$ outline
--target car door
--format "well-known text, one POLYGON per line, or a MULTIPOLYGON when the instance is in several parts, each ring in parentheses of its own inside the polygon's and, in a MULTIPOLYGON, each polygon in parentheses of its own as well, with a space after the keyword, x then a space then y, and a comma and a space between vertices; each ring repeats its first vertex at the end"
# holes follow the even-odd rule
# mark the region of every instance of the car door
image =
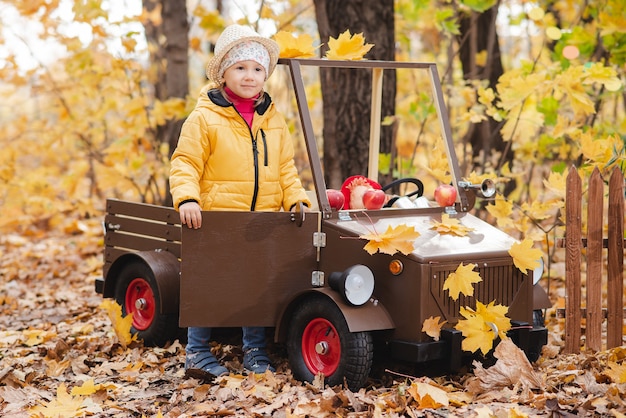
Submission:
POLYGON ((203 215, 202 228, 195 230, 183 226, 181 258, 180 325, 184 327, 193 326, 225 327, 252 326, 275 326, 282 309, 295 294, 311 286, 312 273, 317 269, 317 249, 314 245, 314 234, 318 229, 320 212, 295 213, 285 212, 216 212, 204 211, 203 215))

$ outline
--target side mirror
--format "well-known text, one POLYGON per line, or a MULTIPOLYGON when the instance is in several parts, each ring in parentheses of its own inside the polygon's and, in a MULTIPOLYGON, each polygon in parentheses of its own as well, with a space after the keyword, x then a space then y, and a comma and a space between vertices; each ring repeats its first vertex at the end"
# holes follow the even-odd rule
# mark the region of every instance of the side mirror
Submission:
POLYGON ((495 183, 490 179, 486 179, 480 184, 474 184, 469 182, 463 181, 458 181, 458 186, 466 191, 473 191, 477 196, 485 198, 489 198, 493 196, 496 192, 495 183))

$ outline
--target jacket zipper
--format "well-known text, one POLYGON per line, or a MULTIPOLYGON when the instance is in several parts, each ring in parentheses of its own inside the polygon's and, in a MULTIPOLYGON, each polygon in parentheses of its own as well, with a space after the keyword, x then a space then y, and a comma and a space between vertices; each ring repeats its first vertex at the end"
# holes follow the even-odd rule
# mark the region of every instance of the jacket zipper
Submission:
POLYGON ((251 129, 249 129, 252 142, 252 146, 254 165, 254 188, 252 201, 250 210, 253 211, 255 210, 256 202, 258 194, 259 184, 259 176, 258 157, 258 153, 257 140, 252 133, 251 129))
MULTIPOLYGON (((244 123, 248 128, 251 140, 252 140, 252 147, 254 166, 254 187, 253 196, 250 209, 251 211, 255 211, 256 203, 258 195, 259 185, 258 146, 256 137, 253 133, 251 127, 247 123, 244 118, 234 105, 233 106, 234 110, 237 112, 242 119, 244 123)), ((266 137, 265 132, 260 128, 263 143, 264 151, 264 166, 268 166, 268 157, 266 137)))

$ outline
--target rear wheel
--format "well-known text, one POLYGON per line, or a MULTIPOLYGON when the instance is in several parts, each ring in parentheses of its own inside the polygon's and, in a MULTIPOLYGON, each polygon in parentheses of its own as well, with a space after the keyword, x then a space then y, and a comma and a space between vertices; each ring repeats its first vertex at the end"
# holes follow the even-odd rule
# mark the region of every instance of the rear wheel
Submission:
POLYGON ((132 314, 133 319, 131 333, 137 333, 139 338, 147 345, 163 346, 168 342, 174 341, 178 336, 179 331, 178 324, 178 316, 174 314, 165 314, 161 312, 161 296, 152 271, 145 263, 138 261, 133 261, 123 267, 118 277, 115 292, 115 299, 121 306, 123 316, 132 314))
POLYGON ((326 383, 331 386, 342 385, 345 381, 350 390, 357 390, 364 386, 372 366, 373 358, 373 343, 371 333, 367 332, 350 332, 342 312, 331 300, 324 298, 318 298, 306 302, 296 310, 290 323, 288 341, 289 360, 294 376, 300 380, 312 382, 316 375, 320 373, 324 375, 326 383))

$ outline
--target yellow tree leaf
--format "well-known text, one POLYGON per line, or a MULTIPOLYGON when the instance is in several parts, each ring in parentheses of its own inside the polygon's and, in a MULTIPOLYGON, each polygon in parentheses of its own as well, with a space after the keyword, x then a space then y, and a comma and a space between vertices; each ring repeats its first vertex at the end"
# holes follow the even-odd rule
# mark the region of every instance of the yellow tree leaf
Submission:
MULTIPOLYGON (((560 93, 562 92, 568 95, 572 108, 577 115, 582 115, 586 116, 595 113, 595 109, 594 104, 588 93, 585 90, 581 82, 584 78, 584 66, 572 66, 556 77, 556 91, 560 93)), ((524 87, 528 90, 528 85, 524 87)))
POLYGON ((449 164, 447 158, 447 153, 439 147, 432 150, 430 157, 428 160, 428 167, 426 169, 430 175, 431 175, 436 179, 443 184, 449 184, 451 180, 451 176, 449 173, 449 164))
POLYGON ((404 224, 393 227, 390 224, 382 235, 375 232, 367 234, 361 235, 360 238, 370 241, 363 247, 369 254, 373 254, 378 251, 387 254, 392 255, 399 251, 405 255, 411 253, 414 249, 414 242, 420 235, 418 231, 412 226, 410 227, 404 224))
POLYGON ((301 34, 298 36, 290 32, 284 31, 280 31, 274 35, 275 41, 279 44, 280 50, 280 58, 310 58, 315 56, 315 52, 318 47, 313 47, 313 38, 308 34, 301 34))
POLYGON ((543 179, 543 185, 549 190, 555 194, 555 196, 564 199, 566 194, 566 177, 563 173, 551 172, 547 180, 543 179))
POLYGON ((117 337, 121 345, 125 348, 133 341, 137 341, 137 335, 135 334, 131 336, 132 314, 122 318, 121 306, 113 299, 104 299, 100 306, 100 307, 106 311, 112 324, 117 337))
POLYGON ((65 383, 61 383, 57 389, 57 397, 49 402, 45 402, 41 405, 34 406, 28 410, 32 415, 48 417, 73 417, 84 416, 85 412, 85 407, 83 404, 83 398, 80 396, 75 397, 69 394, 67 391, 65 383))
POLYGON ((497 225, 502 228, 513 225, 513 221, 510 216, 512 215, 513 204, 505 199, 503 196, 497 195, 494 204, 489 204, 486 208, 489 213, 496 218, 497 225))
POLYGON ((533 241, 529 239, 526 239, 522 242, 513 244, 508 252, 511 256, 515 265, 525 275, 528 269, 534 269, 540 265, 539 261, 542 256, 541 250, 532 248, 533 241))
POLYGON ((432 337, 435 341, 439 341, 441 329, 446 322, 447 321, 438 322, 441 320, 441 316, 433 317, 432 316, 423 321, 422 332, 425 332, 428 336, 432 337))
POLYGON ((465 236, 474 229, 465 226, 461 224, 459 220, 455 218, 450 218, 449 215, 444 213, 442 216, 442 222, 434 221, 433 220, 431 229, 435 230, 440 234, 449 234, 459 236, 465 236))
POLYGON ((330 36, 328 43, 329 49, 326 54, 326 58, 334 60, 361 60, 364 56, 374 45, 372 44, 365 44, 365 39, 362 33, 351 35, 350 31, 346 30, 336 39, 330 36))
POLYGON ((465 319, 460 320, 455 327, 457 330, 461 331, 463 336, 462 345, 462 350, 474 353, 479 350, 485 355, 492 349, 495 336, 493 328, 486 323, 482 316, 478 315, 470 308, 460 307, 460 313, 465 319))
POLYGON ((451 298, 456 301, 461 293, 466 296, 473 296, 473 284, 483 281, 478 272, 474 271, 476 264, 469 263, 471 264, 464 265, 461 263, 455 272, 449 274, 443 285, 443 291, 448 290, 451 298))

